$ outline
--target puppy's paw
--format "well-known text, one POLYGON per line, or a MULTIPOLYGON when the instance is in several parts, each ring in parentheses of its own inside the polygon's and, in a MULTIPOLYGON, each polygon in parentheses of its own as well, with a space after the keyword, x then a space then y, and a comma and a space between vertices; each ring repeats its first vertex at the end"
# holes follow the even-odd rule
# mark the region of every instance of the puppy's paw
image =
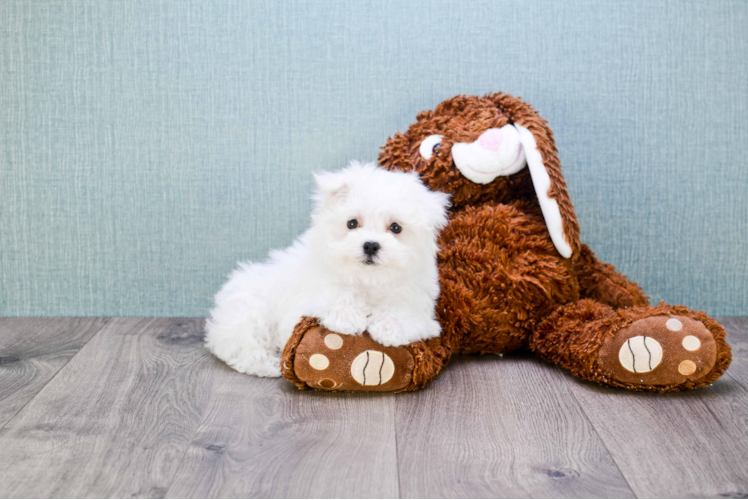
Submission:
POLYGON ((424 340, 439 337, 441 333, 441 324, 437 320, 432 318, 427 318, 429 319, 425 320, 420 324, 422 329, 417 340, 424 340))
POLYGON ((368 331, 372 338, 379 343, 385 346, 400 346, 427 339, 440 336, 441 329, 440 325, 436 320, 429 318, 421 320, 415 320, 411 318, 402 318, 395 316, 381 316, 373 319, 368 327, 368 331))
POLYGON ((359 335, 365 331, 367 322, 366 317, 362 312, 352 307, 343 307, 330 312, 320 317, 320 321, 325 328, 346 335, 359 335))

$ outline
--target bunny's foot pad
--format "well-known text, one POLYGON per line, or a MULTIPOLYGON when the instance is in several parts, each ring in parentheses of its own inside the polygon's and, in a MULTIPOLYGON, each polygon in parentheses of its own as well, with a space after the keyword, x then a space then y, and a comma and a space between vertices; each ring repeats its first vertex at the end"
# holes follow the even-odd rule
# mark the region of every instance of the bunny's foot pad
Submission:
POLYGON ((660 387, 666 390, 676 390, 706 385, 712 381, 720 349, 715 336, 703 322, 683 315, 670 314, 652 316, 637 320, 617 332, 601 346, 598 359, 600 366, 612 379, 624 384, 634 386, 660 387))
POLYGON ((296 328, 284 351, 281 366, 282 375, 301 389, 309 388, 328 391, 382 392, 407 390, 411 386, 415 363, 413 354, 407 347, 385 347, 372 340, 367 333, 359 336, 343 335, 328 330, 312 318, 304 318, 296 328))

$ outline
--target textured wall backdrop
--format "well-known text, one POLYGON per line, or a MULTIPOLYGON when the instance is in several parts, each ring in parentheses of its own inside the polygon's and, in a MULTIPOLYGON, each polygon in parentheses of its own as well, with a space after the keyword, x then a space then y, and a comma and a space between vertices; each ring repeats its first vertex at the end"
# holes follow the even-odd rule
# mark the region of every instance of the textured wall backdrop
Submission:
POLYGON ((3 0, 0 13, 0 315, 207 315, 214 293, 238 259, 263 259, 270 248, 285 246, 306 227, 313 170, 342 167, 349 159, 372 160, 388 136, 407 127, 417 112, 455 94, 503 90, 530 100, 552 126, 585 240, 605 259, 639 282, 654 299, 683 304, 717 315, 748 315, 748 7, 747 1, 668 2, 595 0, 512 2, 485 1, 297 2, 205 0, 176 1, 57 1, 3 0))

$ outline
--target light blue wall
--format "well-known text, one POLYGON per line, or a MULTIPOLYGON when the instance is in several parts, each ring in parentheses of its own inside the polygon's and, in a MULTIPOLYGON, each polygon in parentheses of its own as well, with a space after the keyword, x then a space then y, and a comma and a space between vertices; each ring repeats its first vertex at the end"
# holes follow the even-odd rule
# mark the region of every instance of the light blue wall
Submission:
POLYGON ((652 297, 705 310, 714 315, 748 315, 748 1, 598 1, 477 2, 243 1, 207 0, 140 2, 3 0, 0 7, 0 315, 207 315, 214 293, 238 259, 262 259, 270 248, 285 246, 307 226, 312 170, 341 167, 350 159, 372 160, 389 135, 406 128, 417 112, 457 93, 478 94, 501 89, 529 100, 552 125, 585 240, 604 258, 641 283, 652 297))

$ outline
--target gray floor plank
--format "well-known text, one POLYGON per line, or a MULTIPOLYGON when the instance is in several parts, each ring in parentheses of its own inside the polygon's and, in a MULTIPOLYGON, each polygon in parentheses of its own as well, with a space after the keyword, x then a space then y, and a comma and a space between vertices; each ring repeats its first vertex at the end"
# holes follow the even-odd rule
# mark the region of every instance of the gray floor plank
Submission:
POLYGON ((99 497, 423 497, 434 496, 607 497, 742 496, 748 491, 748 318, 721 318, 733 347, 734 362, 727 374, 710 388, 678 394, 635 394, 578 381, 565 372, 527 356, 458 358, 426 391, 399 395, 346 395, 300 392, 282 380, 257 379, 233 372, 203 350, 201 339, 203 320, 151 319, 1 318, 0 327, 0 425, 0 497, 99 497))
MULTIPOLYGON (((734 317, 730 318, 718 318, 718 320, 725 328, 728 334, 728 342, 732 347, 733 360, 725 376, 729 377, 741 384, 744 389, 748 390, 748 317, 734 317)), ((748 393, 743 400, 748 400, 748 393)), ((744 414, 748 417, 748 412, 744 414)))
POLYGON ((200 428, 168 493, 168 497, 200 497, 359 498, 398 497, 395 435, 394 430, 394 394, 373 395, 333 394, 298 390, 290 383, 277 379, 260 379, 237 373, 216 361, 213 370, 219 373, 220 383, 216 383, 211 400, 200 428))
POLYGON ((121 318, 111 320, 0 432, 0 497, 163 497, 202 416, 209 392, 210 371, 204 368, 210 359, 202 346, 202 319, 129 319, 121 318))
POLYGON ((401 497, 632 497, 632 492, 576 401, 568 392, 568 378, 551 366, 526 356, 514 355, 504 357, 488 356, 457 359, 424 391, 399 397, 396 404, 399 473, 401 497))
POLYGON ((0 429, 50 381, 57 373, 107 322, 108 318, 13 318, 5 317, 0 319, 0 429))
POLYGON ((729 340, 733 348, 734 361, 727 374, 710 387, 687 392, 665 394, 635 393, 605 388, 576 380, 572 386, 572 392, 579 402, 637 496, 642 497, 713 497, 744 498, 748 493, 748 391, 736 380, 745 376, 748 350, 746 330, 741 333, 728 327, 729 340))

